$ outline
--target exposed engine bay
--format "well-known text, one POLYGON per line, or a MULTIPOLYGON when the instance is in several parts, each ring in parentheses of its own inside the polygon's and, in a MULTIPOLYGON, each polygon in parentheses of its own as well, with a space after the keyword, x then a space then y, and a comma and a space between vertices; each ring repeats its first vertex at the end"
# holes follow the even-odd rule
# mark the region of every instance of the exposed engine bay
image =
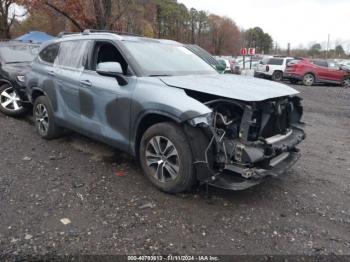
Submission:
POLYGON ((193 123, 199 125, 205 131, 206 135, 210 141, 205 150, 201 150, 203 157, 195 163, 200 172, 199 176, 203 176, 203 165, 206 165, 211 174, 208 178, 208 183, 218 187, 239 190, 247 188, 258 183, 266 176, 276 176, 281 174, 295 163, 299 157, 297 146, 301 141, 305 139, 305 134, 302 129, 302 123, 300 122, 303 112, 299 97, 281 97, 283 98, 274 99, 258 102, 244 102, 227 99, 218 99, 205 102, 205 105, 212 109, 212 113, 208 118, 208 125, 193 123))

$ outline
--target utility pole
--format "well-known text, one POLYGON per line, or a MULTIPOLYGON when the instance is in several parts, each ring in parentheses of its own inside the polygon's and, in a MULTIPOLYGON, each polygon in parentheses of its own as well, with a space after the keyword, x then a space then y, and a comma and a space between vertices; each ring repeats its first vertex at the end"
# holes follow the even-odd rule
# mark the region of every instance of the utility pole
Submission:
POLYGON ((328 38, 326 52, 326 57, 324 58, 328 59, 329 43, 330 41, 330 34, 328 34, 328 38))
POLYGON ((291 46, 290 42, 289 44, 288 42, 287 49, 287 56, 290 56, 291 46))

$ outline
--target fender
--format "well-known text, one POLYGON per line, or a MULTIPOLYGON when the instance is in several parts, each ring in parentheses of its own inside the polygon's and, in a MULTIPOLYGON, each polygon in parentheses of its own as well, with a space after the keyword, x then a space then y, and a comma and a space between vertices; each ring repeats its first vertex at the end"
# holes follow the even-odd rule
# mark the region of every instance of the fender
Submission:
POLYGON ((171 114, 168 112, 161 110, 150 109, 142 112, 136 120, 134 126, 129 130, 132 130, 132 134, 130 134, 131 141, 130 142, 130 152, 134 155, 136 155, 138 145, 136 144, 138 139, 138 134, 141 127, 141 123, 147 116, 155 114, 172 120, 177 123, 182 123, 181 119, 175 115, 171 114))

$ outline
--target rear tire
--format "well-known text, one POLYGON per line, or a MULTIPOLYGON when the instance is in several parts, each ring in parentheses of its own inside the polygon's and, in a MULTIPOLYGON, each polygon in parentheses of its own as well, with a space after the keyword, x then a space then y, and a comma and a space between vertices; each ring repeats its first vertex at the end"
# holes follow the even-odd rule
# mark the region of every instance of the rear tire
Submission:
POLYGON ((195 180, 192 157, 192 152, 188 141, 181 127, 171 122, 163 122, 152 126, 144 133, 140 143, 139 157, 142 169, 146 175, 155 186, 161 190, 168 193, 178 193, 188 190, 194 184, 195 180))
POLYGON ((50 140, 58 137, 63 134, 63 129, 56 124, 55 121, 53 111, 48 98, 44 96, 40 96, 35 100, 33 108, 33 115, 36 129, 39 135, 44 139, 50 140))
POLYGON ((315 78, 313 74, 309 73, 307 74, 305 74, 303 78, 303 84, 306 86, 312 86, 314 84, 315 80, 315 78))
POLYGON ((274 71, 273 75, 272 76, 272 80, 277 81, 282 81, 283 77, 283 72, 281 71, 274 71))
POLYGON ((8 84, 4 84, 0 86, 0 111, 6 115, 13 117, 18 117, 22 116, 26 113, 27 109, 22 104, 20 100, 20 98, 18 94, 14 88, 8 84))

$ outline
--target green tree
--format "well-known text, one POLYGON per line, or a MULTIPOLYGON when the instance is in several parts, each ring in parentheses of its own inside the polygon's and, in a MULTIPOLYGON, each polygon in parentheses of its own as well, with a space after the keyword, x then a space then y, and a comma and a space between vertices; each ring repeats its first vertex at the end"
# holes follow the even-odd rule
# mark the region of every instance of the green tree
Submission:
POLYGON ((319 43, 316 43, 312 45, 308 52, 308 55, 312 57, 316 57, 320 56, 322 47, 321 46, 319 43))
POLYGON ((345 52, 342 45, 337 45, 335 48, 335 53, 337 57, 343 57, 345 54, 345 52))
POLYGON ((249 29, 245 31, 245 40, 247 47, 250 47, 255 48, 257 53, 269 53, 273 47, 273 40, 271 36, 267 33, 266 33, 259 27, 255 27, 249 29))
POLYGON ((191 43, 194 44, 195 42, 195 37, 197 29, 198 13, 198 12, 195 8, 191 8, 189 13, 190 15, 190 22, 191 38, 191 43))

